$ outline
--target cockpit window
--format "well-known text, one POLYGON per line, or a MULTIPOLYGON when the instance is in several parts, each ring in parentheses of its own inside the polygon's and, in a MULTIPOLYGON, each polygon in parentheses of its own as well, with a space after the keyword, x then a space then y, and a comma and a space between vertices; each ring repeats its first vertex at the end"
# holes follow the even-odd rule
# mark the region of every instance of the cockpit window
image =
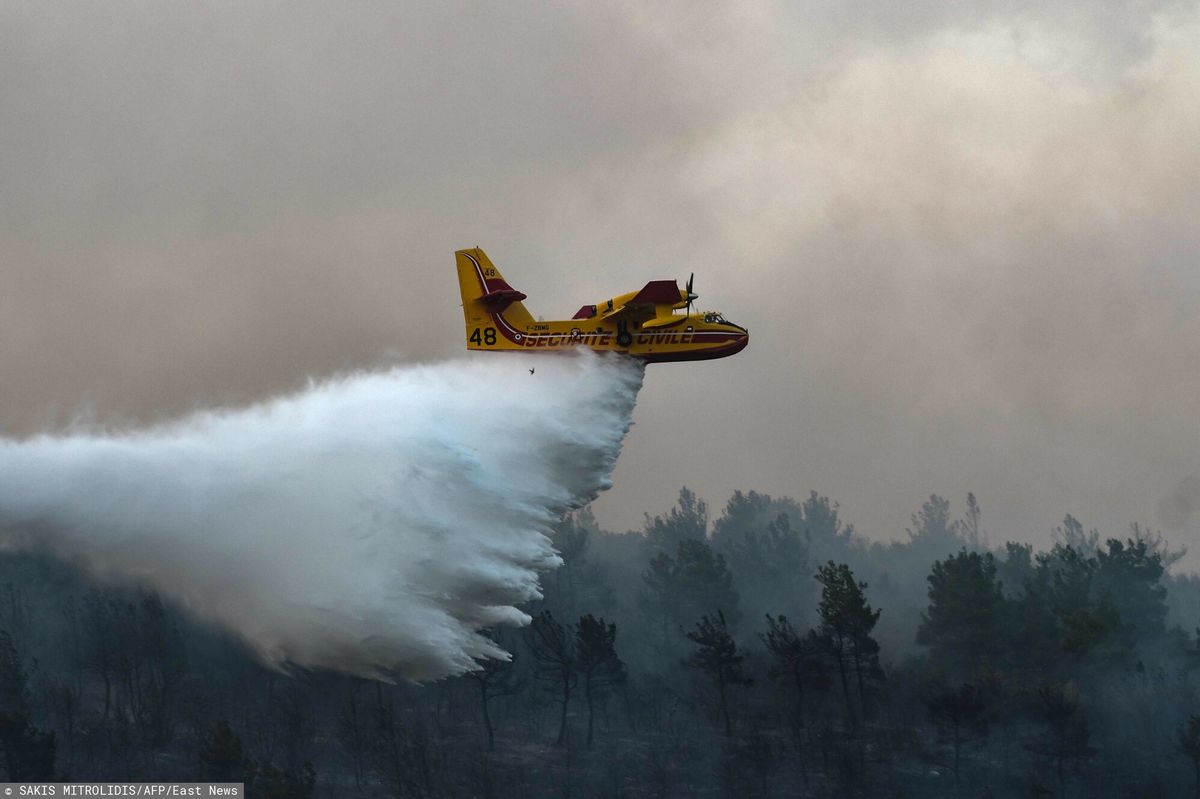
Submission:
POLYGON ((728 320, 719 312, 706 312, 703 317, 705 323, 726 325, 741 331, 746 332, 746 328, 728 320))

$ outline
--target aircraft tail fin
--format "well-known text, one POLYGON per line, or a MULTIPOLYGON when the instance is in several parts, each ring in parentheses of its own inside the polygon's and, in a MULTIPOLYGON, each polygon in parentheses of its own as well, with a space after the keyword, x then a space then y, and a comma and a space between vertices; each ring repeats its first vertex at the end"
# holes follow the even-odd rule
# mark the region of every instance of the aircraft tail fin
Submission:
POLYGON ((523 304, 526 295, 510 286, 484 252, 478 248, 457 250, 455 255, 468 339, 468 349, 489 349, 485 341, 474 341, 480 337, 473 332, 494 324, 492 316, 499 316, 518 329, 535 321, 523 304))

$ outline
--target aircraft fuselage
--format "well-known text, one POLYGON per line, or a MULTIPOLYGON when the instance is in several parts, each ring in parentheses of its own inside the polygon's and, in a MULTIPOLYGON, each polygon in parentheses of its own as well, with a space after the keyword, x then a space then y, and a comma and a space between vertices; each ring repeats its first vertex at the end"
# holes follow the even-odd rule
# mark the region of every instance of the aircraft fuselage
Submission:
POLYGON ((467 348, 473 350, 547 352, 579 346, 602 352, 616 352, 641 359, 649 363, 714 359, 736 354, 748 345, 748 331, 724 319, 718 312, 690 312, 691 294, 680 290, 674 281, 653 281, 639 292, 631 292, 594 305, 584 305, 571 320, 535 320, 521 302, 527 296, 511 287, 479 248, 455 252, 463 302, 467 348))

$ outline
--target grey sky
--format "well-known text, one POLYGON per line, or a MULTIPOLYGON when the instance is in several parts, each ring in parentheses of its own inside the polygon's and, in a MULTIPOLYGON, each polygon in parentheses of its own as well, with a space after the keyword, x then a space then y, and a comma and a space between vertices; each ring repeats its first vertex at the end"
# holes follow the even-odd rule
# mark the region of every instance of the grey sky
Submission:
POLYGON ((460 355, 463 342, 451 251, 478 243, 547 318, 660 277, 696 277, 701 307, 715 307, 752 329, 751 347, 732 360, 651 368, 613 489, 597 506, 609 527, 637 526, 642 510, 664 510, 685 483, 719 506, 734 488, 831 495, 866 535, 895 537, 927 494, 979 495, 992 539, 1042 540, 1067 511, 1112 534, 1135 520, 1166 528, 1174 542, 1196 545, 1200 399, 1200 11, 1196 3, 1031 3, 799 4, 477 4, 147 3, 60 4, 0 2, 0 423, 13 434, 63 423, 84 407, 103 420, 147 420, 296 387, 312 376, 372 364, 460 355))

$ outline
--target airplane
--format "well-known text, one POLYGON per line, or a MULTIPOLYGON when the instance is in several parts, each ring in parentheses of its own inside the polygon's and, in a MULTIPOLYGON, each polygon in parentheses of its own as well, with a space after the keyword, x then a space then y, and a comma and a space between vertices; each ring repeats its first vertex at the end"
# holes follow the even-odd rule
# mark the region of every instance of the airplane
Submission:
POLYGON ((686 290, 681 290, 675 280, 652 280, 639 291, 626 293, 596 304, 583 305, 571 320, 545 321, 535 319, 523 304, 527 295, 511 287, 484 252, 478 247, 455 252, 465 323, 467 350, 553 352, 580 345, 594 350, 623 353, 649 363, 716 359, 736 354, 748 345, 748 331, 714 311, 692 312, 692 303, 698 296, 692 292, 694 273, 687 281, 686 290))

